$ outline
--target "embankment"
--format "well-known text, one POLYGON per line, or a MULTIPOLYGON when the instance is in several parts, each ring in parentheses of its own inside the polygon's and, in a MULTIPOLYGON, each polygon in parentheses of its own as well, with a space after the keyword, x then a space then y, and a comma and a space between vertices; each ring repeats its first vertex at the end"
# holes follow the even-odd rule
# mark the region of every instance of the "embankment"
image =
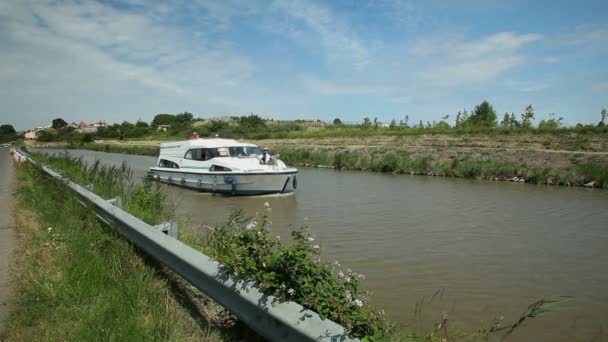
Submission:
MULTIPOLYGON (((553 185, 582 186, 601 188, 608 188, 608 133, 582 132, 540 133, 486 134, 430 134, 395 136, 377 135, 350 137, 333 137, 309 139, 279 139, 250 141, 261 146, 270 148, 289 164, 295 165, 436 176, 457 177, 524 182, 553 185)), ((71 148, 80 148, 119 153, 157 155, 160 141, 126 141, 108 140, 90 144, 65 146, 71 148)))
POLYGON ((68 341, 120 340, 124 341, 173 340, 194 340, 217 341, 234 340, 229 332, 212 326, 205 320, 193 314, 194 309, 185 304, 187 295, 159 265, 148 259, 115 232, 102 226, 90 209, 85 208, 71 196, 67 196, 65 188, 47 177, 40 171, 26 163, 19 166, 14 212, 15 228, 18 235, 17 268, 14 277, 16 291, 15 302, 4 333, 0 340, 15 341, 61 340, 68 341))

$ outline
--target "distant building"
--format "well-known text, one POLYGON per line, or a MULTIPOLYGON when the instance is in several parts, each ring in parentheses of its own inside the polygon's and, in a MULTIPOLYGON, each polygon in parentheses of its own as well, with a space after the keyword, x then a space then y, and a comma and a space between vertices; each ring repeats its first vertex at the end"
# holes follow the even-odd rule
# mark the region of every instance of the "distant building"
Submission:
POLYGON ((166 132, 167 130, 170 126, 171 125, 158 125, 157 127, 157 131, 159 131, 166 132))
POLYGON ((25 140, 37 140, 38 135, 38 131, 27 131, 24 136, 25 140))

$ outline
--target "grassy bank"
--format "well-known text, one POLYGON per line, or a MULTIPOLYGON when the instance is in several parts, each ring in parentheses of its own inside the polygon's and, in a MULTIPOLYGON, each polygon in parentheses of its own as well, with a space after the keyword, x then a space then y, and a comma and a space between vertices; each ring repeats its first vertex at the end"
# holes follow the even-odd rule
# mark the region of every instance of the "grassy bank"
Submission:
MULTIPOLYGON (((18 267, 15 278, 17 292, 13 312, 8 321, 6 334, 0 339, 10 341, 33 341, 44 340, 81 341, 116 340, 120 341, 193 340, 220 341, 237 339, 235 332, 211 326, 206 320, 193 315, 184 304, 187 296, 162 268, 144 256, 112 230, 102 226, 91 210, 82 207, 73 197, 66 194, 67 189, 28 164, 19 166, 15 213, 15 227, 19 236, 18 267)), ((100 186, 113 178, 119 178, 128 171, 124 168, 107 169, 96 166, 86 172, 90 180, 94 177, 98 192, 104 195, 114 195, 125 191, 122 184, 115 182, 100 186)), ((153 191, 143 191, 143 186, 130 192, 129 201, 130 210, 134 212, 159 203, 160 196, 153 191)), ((152 222, 170 214, 170 211, 153 212, 146 219, 152 222)))
POLYGON ((132 145, 129 146, 117 144, 91 143, 74 143, 70 144, 62 144, 52 145, 52 148, 73 149, 82 149, 103 152, 114 153, 131 154, 136 155, 155 156, 159 155, 160 148, 158 145, 154 146, 150 146, 132 145))
MULTIPOLYGON (((408 174, 525 182, 536 184, 583 186, 602 188, 608 188, 608 153, 605 146, 608 140, 599 135, 584 138, 580 136, 561 137, 553 135, 544 136, 524 135, 496 138, 485 135, 455 137, 446 136, 424 136, 392 138, 378 136, 362 139, 355 138, 329 139, 260 140, 254 142, 262 146, 269 147, 287 163, 294 165, 408 174)), ((78 148, 134 154, 144 154, 159 150, 157 146, 141 146, 116 142, 81 145, 78 148)), ((148 142, 155 145, 159 142, 148 142)))
POLYGON ((589 163, 578 163, 562 168, 548 166, 530 165, 524 162, 519 163, 498 159, 473 159, 468 156, 457 156, 446 161, 434 159, 430 156, 418 158, 408 153, 400 153, 380 151, 373 152, 360 150, 336 149, 319 149, 283 147, 279 147, 274 151, 280 154, 281 158, 289 164, 352 170, 365 170, 377 172, 388 172, 405 174, 484 179, 520 181, 539 184, 584 186, 608 188, 608 165, 589 163))

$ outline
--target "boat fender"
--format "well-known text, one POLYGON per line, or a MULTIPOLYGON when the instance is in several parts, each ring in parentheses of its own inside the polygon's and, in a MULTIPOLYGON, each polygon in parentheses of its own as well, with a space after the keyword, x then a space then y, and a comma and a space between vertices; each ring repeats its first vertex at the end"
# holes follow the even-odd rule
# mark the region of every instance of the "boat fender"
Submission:
POLYGON ((293 185, 294 190, 297 189, 297 185, 298 185, 297 181, 297 177, 294 175, 293 181, 292 185, 293 185))
POLYGON ((200 187, 202 187, 202 180, 199 178, 197 182, 197 186, 200 187))
POLYGON ((170 183, 168 184, 172 183, 172 176, 169 176, 167 179, 167 183, 170 183))
POLYGON ((156 181, 160 181, 160 176, 161 175, 157 174, 155 176, 154 174, 154 178, 156 181))
POLYGON ((182 177, 180 182, 182 186, 183 185, 187 182, 186 181, 185 177, 182 177))

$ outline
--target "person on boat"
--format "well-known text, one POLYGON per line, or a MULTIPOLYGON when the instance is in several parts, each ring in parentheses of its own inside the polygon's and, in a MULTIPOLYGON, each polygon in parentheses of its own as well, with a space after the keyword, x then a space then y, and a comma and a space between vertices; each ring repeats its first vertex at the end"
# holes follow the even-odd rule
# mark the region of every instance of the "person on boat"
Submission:
POLYGON ((269 149, 265 148, 264 148, 261 156, 261 160, 260 160, 262 164, 266 164, 270 162, 271 157, 269 149))
POLYGON ((199 137, 197 132, 193 132, 191 136, 189 138, 190 140, 194 140, 199 138, 199 137))

